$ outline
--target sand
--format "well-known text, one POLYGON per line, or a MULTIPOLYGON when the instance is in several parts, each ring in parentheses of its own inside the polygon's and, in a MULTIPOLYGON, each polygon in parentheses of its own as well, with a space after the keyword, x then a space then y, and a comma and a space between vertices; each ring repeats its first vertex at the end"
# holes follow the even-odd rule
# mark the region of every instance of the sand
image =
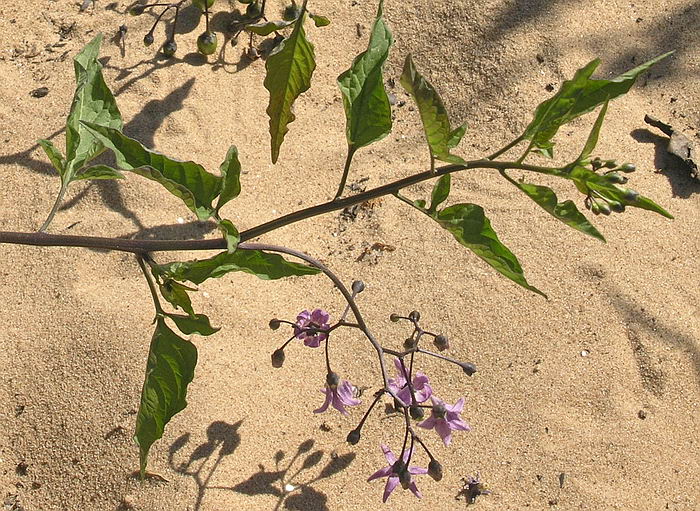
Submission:
MULTIPOLYGON (((447 449, 433 431, 423 436, 446 470, 441 483, 419 476, 422 501, 399 489, 382 505, 383 482, 365 479, 384 464, 380 443, 400 450, 402 420, 380 408, 371 415, 357 447, 344 443, 380 383, 376 358, 366 340, 352 331, 339 333, 332 352, 335 370, 367 389, 347 419, 338 413, 312 414, 323 400, 323 352, 298 346, 289 351, 283 369, 272 369, 269 356, 288 334, 266 328, 270 317, 293 319, 302 308, 325 307, 337 318, 344 300, 322 276, 267 282, 236 273, 204 283, 193 301, 222 331, 209 338, 194 337, 200 355, 187 409, 175 417, 151 452, 149 468, 168 480, 140 483, 129 476, 139 465, 132 437, 154 313, 148 291, 133 257, 124 253, 0 244, 0 405, 0 490, 5 510, 266 510, 463 509, 463 478, 478 474, 494 493, 480 498, 474 509, 694 510, 700 508, 700 271, 700 185, 665 153, 665 139, 642 122, 646 113, 665 120, 697 142, 700 129, 700 4, 690 0, 652 2, 459 0, 454 2, 386 2, 386 18, 396 39, 384 76, 396 80, 395 128, 389 137, 357 153, 349 181, 371 188, 427 168, 427 156, 417 114, 397 80, 407 51, 442 94, 454 125, 467 121, 470 130, 457 151, 466 158, 482 157, 516 137, 531 119, 533 109, 577 69, 598 56, 603 61, 596 76, 611 77, 670 49, 677 53, 642 77, 629 94, 611 104, 596 155, 638 165, 629 184, 671 211, 675 221, 638 209, 594 220, 609 242, 602 244, 557 222, 491 170, 455 174, 450 201, 482 204, 503 242, 519 257, 529 281, 549 295, 546 300, 504 279, 427 218, 391 197, 373 201, 351 221, 334 212, 262 236, 261 241, 291 246, 323 260, 347 283, 360 277, 368 286, 358 301, 374 333, 388 346, 400 346, 409 329, 388 321, 389 314, 420 310, 424 327, 450 336, 453 356, 478 365, 473 378, 431 359, 421 362, 439 395, 450 402, 467 397, 463 416, 473 431, 456 435, 447 449), (341 471, 322 471, 332 460, 341 471)), ((0 5, 0 174, 0 231, 34 231, 42 224, 58 190, 58 179, 35 140, 48 137, 64 148, 63 126, 73 92, 72 56, 100 31, 107 35, 102 51, 106 80, 116 95, 129 135, 160 151, 216 170, 230 144, 238 145, 244 170, 241 195, 223 211, 241 230, 333 197, 345 158, 344 115, 335 79, 365 46, 377 3, 364 0, 316 0, 310 7, 333 20, 328 28, 307 27, 319 62, 311 89, 301 97, 277 166, 270 163, 263 61, 245 62, 241 45, 227 48, 223 65, 214 66, 193 54, 198 18, 186 10, 176 59, 162 60, 140 43, 153 18, 126 16, 127 2, 100 0, 80 14, 77 0, 28 1, 0 5), (124 22, 128 27, 124 51, 110 39, 124 22), (49 88, 44 98, 29 95, 40 86, 49 88)), ((133 175, 120 182, 75 183, 49 230, 54 233, 162 239, 215 237, 217 233, 157 185, 133 175)), ((563 128, 556 139, 559 163, 578 154, 594 118, 588 115, 563 128)), ((555 183, 562 198, 584 201, 569 183, 555 183)), ((410 198, 428 198, 430 182, 405 190, 410 198)), ((202 254, 157 254, 163 262, 202 254)), ((212 26, 220 33, 226 16, 217 13, 212 26)))

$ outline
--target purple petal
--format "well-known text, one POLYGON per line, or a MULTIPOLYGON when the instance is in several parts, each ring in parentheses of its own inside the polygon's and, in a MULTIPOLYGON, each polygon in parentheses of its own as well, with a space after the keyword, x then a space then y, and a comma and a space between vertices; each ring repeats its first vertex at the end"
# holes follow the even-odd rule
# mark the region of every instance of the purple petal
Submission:
POLYGON ((444 405, 447 411, 451 412, 460 413, 462 412, 464 404, 464 398, 460 398, 454 405, 450 405, 446 404, 444 405))
POLYGON ((396 456, 394 454, 390 449, 389 447, 382 443, 381 448, 390 466, 394 464, 397 460, 396 456))
POLYGON ((442 439, 445 446, 449 446, 451 439, 451 430, 447 422, 443 419, 438 419, 435 423, 435 429, 439 435, 442 439))
POLYGON ((380 469, 370 476, 367 480, 368 482, 379 478, 385 477, 391 474, 392 472, 392 466, 388 466, 381 469, 380 469))
POLYGON ((409 488, 412 493, 418 498, 422 498, 422 494, 421 494, 416 485, 415 482, 411 481, 409 485, 409 488))
POLYGON ((417 424, 417 426, 427 429, 432 429, 436 426, 435 425, 437 419, 432 416, 427 419, 417 424))
POLYGON ((361 401, 353 396, 353 386, 349 381, 345 380, 340 383, 337 389, 337 393, 341 402, 345 405, 350 406, 355 406, 361 404, 361 401))
POLYGON ((396 476, 390 476, 387 480, 383 496, 383 502, 386 502, 390 495, 399 483, 399 478, 396 476))
POLYGON ((428 473, 428 469, 420 467, 418 467, 410 466, 408 470, 410 474, 415 475, 423 475, 428 473))
POLYGON ((304 338, 304 344, 309 347, 315 348, 320 346, 320 342, 324 339, 324 334, 322 334, 311 336, 307 332, 303 332, 299 335, 297 335, 297 338, 304 338))
POLYGON ((326 411, 328 407, 331 402, 333 392, 327 387, 323 389, 320 390, 326 395, 325 401, 321 407, 313 411, 313 413, 321 413, 326 411))
POLYGON ((397 384, 401 387, 406 384, 407 380, 407 376, 404 370, 400 359, 396 358, 394 360, 394 364, 396 368, 397 372, 397 376, 396 380, 397 384))
POLYGON ((459 417, 450 417, 449 413, 447 417, 447 422, 451 430, 470 431, 470 426, 459 417))

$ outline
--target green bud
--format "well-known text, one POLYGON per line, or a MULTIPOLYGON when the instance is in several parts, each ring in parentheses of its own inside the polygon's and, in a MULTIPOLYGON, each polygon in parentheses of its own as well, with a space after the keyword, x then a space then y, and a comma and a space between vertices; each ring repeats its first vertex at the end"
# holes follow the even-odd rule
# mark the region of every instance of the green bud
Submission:
POLYGON ((409 350, 414 348, 416 344, 414 339, 411 337, 405 339, 403 345, 406 350, 409 350))
POLYGON ((355 280, 352 284, 352 291, 358 294, 362 292, 365 288, 365 285, 363 281, 359 280, 355 280))
POLYGON ((281 323, 279 319, 274 318, 270 320, 269 325, 270 329, 272 330, 276 330, 280 327, 281 323))
POLYGON ((435 337, 433 342, 436 347, 439 351, 443 351, 449 348, 449 343, 448 339, 445 335, 441 334, 440 334, 435 337))
POLYGON ((611 201, 610 200, 609 205, 612 211, 616 213, 621 213, 625 211, 625 205, 617 201, 611 201))
POLYGON ((631 173, 635 171, 636 170, 636 166, 630 163, 624 163, 623 165, 618 168, 618 170, 624 173, 631 173))
POLYGON ((610 215, 611 211, 610 205, 605 201, 604 200, 600 200, 599 202, 598 200, 598 205, 599 209, 602 214, 607 216, 610 215))
POLYGON ((294 21, 299 17, 301 13, 301 9, 294 4, 291 4, 286 6, 283 12, 283 19, 286 21, 294 21))
POLYGON ((595 215, 599 215, 601 212, 598 202, 596 200, 592 200, 590 203, 590 208, 593 214, 595 215))
POLYGON ((261 8, 260 4, 256 1, 255 2, 249 3, 248 7, 246 9, 246 16, 250 19, 255 19, 261 16, 261 8))
POLYGON ((606 160, 603 165, 604 168, 612 169, 617 167, 617 164, 615 160, 606 160))
POLYGON ((606 175, 607 179, 611 182, 615 184, 623 184, 627 183, 628 180, 629 179, 621 175, 616 172, 612 172, 606 175))
POLYGON ((624 200, 628 202, 633 203, 637 201, 639 197, 639 193, 634 190, 627 188, 621 188, 620 190, 622 191, 624 200))

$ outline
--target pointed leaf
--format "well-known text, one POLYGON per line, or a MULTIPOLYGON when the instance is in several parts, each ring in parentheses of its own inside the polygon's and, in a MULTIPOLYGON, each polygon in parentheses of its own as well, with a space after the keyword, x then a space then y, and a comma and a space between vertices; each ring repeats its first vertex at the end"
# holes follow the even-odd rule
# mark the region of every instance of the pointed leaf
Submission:
POLYGON ((431 204, 428 210, 428 214, 433 214, 439 205, 443 203, 449 196, 451 184, 451 174, 446 174, 441 176, 434 186, 431 196, 431 204))
POLYGON ((80 171, 73 179, 74 181, 81 180, 107 180, 124 179, 125 176, 117 170, 106 165, 95 165, 80 171))
POLYGON ((578 209, 570 199, 560 204, 554 191, 548 187, 534 184, 519 182, 502 173, 506 179, 522 191, 542 208, 554 217, 569 226, 593 237, 605 242, 603 235, 598 231, 578 209))
POLYGON ((280 44, 275 52, 268 57, 266 64, 266 75, 263 86, 270 92, 270 100, 266 111, 270 119, 269 124, 269 129, 271 137, 271 157, 273 164, 278 160, 280 148, 285 136, 289 129, 287 125, 295 120, 295 116, 292 110, 292 105, 299 95, 309 89, 311 82, 311 77, 316 66, 313 46, 307 39, 303 28, 303 24, 306 16, 305 7, 306 1, 302 10, 302 14, 296 21, 291 35, 280 44))
POLYGON ((458 145, 461 141, 463 137, 466 132, 467 127, 466 123, 454 129, 450 134, 447 141, 447 145, 448 149, 452 149, 458 145))
POLYGON ((208 259, 185 262, 175 262, 158 265, 154 268, 154 274, 160 275, 180 281, 189 281, 195 284, 200 284, 209 278, 218 278, 232 271, 241 271, 255 275, 264 280, 271 280, 295 275, 299 276, 316 274, 320 271, 315 268, 301 264, 290 262, 278 255, 255 250, 239 250, 231 254, 224 252, 208 259))
POLYGON ((608 108, 609 101, 606 101, 603 105, 587 139, 586 143, 577 161, 580 162, 587 162, 589 157, 597 144, 601 127, 608 108))
POLYGON ((332 22, 328 18, 324 16, 311 13, 309 13, 309 17, 313 20, 316 27, 323 27, 328 25, 332 22))
POLYGON ((265 36, 269 35, 273 32, 283 29, 293 24, 295 20, 288 21, 280 20, 278 21, 262 21, 258 23, 247 25, 245 26, 245 30, 254 33, 258 35, 265 36))
POLYGON ((162 154, 147 149, 137 141, 124 135, 118 130, 93 123, 83 122, 103 144, 114 152, 118 166, 123 170, 130 171, 160 183, 169 191, 180 199, 202 220, 209 218, 214 212, 212 202, 220 192, 222 184, 222 178, 209 173, 200 165, 191 161, 184 162, 170 158, 162 154))
MULTIPOLYGON (((163 298, 176 308, 180 308, 192 317, 196 316, 191 304, 191 300, 187 292, 193 290, 171 279, 167 279, 161 284, 159 284, 160 291, 163 298)), ((152 273, 156 274, 155 269, 152 273)))
POLYGON ((541 291, 527 283, 521 265, 513 253, 501 243, 480 206, 473 204, 458 204, 445 208, 432 217, 444 228, 450 232, 458 242, 471 250, 479 257, 503 275, 525 288, 546 297, 541 291))
POLYGON ((629 91, 639 75, 661 60, 668 57, 673 51, 659 56, 611 80, 595 80, 589 78, 601 62, 597 59, 592 61, 587 65, 576 72, 573 79, 565 81, 555 96, 543 102, 537 107, 533 120, 522 135, 523 139, 531 140, 535 148, 545 148, 560 127, 577 117, 591 111, 596 107, 629 91))
POLYGON ((453 133, 445 107, 439 95, 432 85, 419 73, 413 62, 410 53, 405 60, 400 82, 404 88, 414 99, 417 104, 427 142, 432 156, 440 160, 452 163, 463 164, 464 160, 457 156, 450 154, 450 144, 454 144, 456 138, 457 144, 463 133, 453 133))
POLYGON ((218 226, 222 232, 227 243, 227 251, 230 255, 235 251, 238 244, 240 240, 240 236, 237 229, 230 220, 224 219, 219 222, 218 226))
POLYGON ((168 313, 167 315, 176 325, 179 330, 184 334, 188 335, 195 334, 204 336, 208 336, 217 332, 222 328, 211 327, 210 320, 205 314, 195 314, 194 317, 168 313))
POLYGON ((70 111, 66 123, 66 161, 65 170, 62 176, 64 182, 70 182, 77 171, 104 150, 102 143, 93 136, 80 121, 87 121, 121 130, 122 126, 121 116, 113 96, 102 75, 102 67, 97 59, 99 52, 102 35, 98 34, 74 59, 74 65, 76 81, 76 89, 70 111))
POLYGON ((228 151, 225 159, 219 167, 223 180, 222 189, 216 207, 217 212, 229 201, 236 198, 240 194, 241 188, 240 180, 241 166, 238 157, 238 152, 236 146, 232 145, 228 151))
POLYGON ((50 141, 45 139, 40 139, 36 141, 43 149, 54 167, 58 172, 61 177, 64 173, 65 165, 65 160, 62 154, 58 148, 50 141))
POLYGON ((337 80, 342 94, 346 116, 346 136, 349 147, 354 150, 381 139, 389 133, 392 127, 391 108, 384 84, 382 69, 393 41, 391 33, 383 20, 383 0, 380 0, 377 15, 370 38, 368 49, 355 58, 350 68, 339 76, 337 80))
POLYGON ((162 437, 165 426, 173 416, 187 407, 186 397, 187 387, 192 380, 197 362, 197 349, 192 343, 181 338, 168 328, 163 319, 159 318, 150 346, 140 404, 136 420, 136 432, 134 438, 140 450, 140 468, 141 478, 145 476, 148 453, 153 443, 162 437))

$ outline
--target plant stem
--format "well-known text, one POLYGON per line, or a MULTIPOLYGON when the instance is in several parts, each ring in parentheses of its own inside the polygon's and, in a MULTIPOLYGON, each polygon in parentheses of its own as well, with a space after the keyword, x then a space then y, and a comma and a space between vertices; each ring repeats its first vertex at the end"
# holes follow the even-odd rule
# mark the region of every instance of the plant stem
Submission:
POLYGON ((156 312, 156 316, 162 316, 164 312, 160 303, 152 278, 147 269, 144 263, 144 257, 140 255, 137 255, 137 260, 147 282, 154 304, 156 312))
POLYGON ((68 186, 62 180, 60 189, 54 204, 45 221, 41 227, 39 228, 38 232, 42 233, 46 231, 50 223, 51 223, 59 208, 67 191, 68 186))
POLYGON ((357 149, 352 146, 348 146, 348 151, 345 163, 342 177, 337 191, 333 201, 337 201, 343 193, 345 187, 351 164, 353 156, 357 149))
POLYGON ((499 156, 518 144, 524 139, 520 136, 502 148, 490 155, 485 158, 491 160, 495 160, 499 156))

